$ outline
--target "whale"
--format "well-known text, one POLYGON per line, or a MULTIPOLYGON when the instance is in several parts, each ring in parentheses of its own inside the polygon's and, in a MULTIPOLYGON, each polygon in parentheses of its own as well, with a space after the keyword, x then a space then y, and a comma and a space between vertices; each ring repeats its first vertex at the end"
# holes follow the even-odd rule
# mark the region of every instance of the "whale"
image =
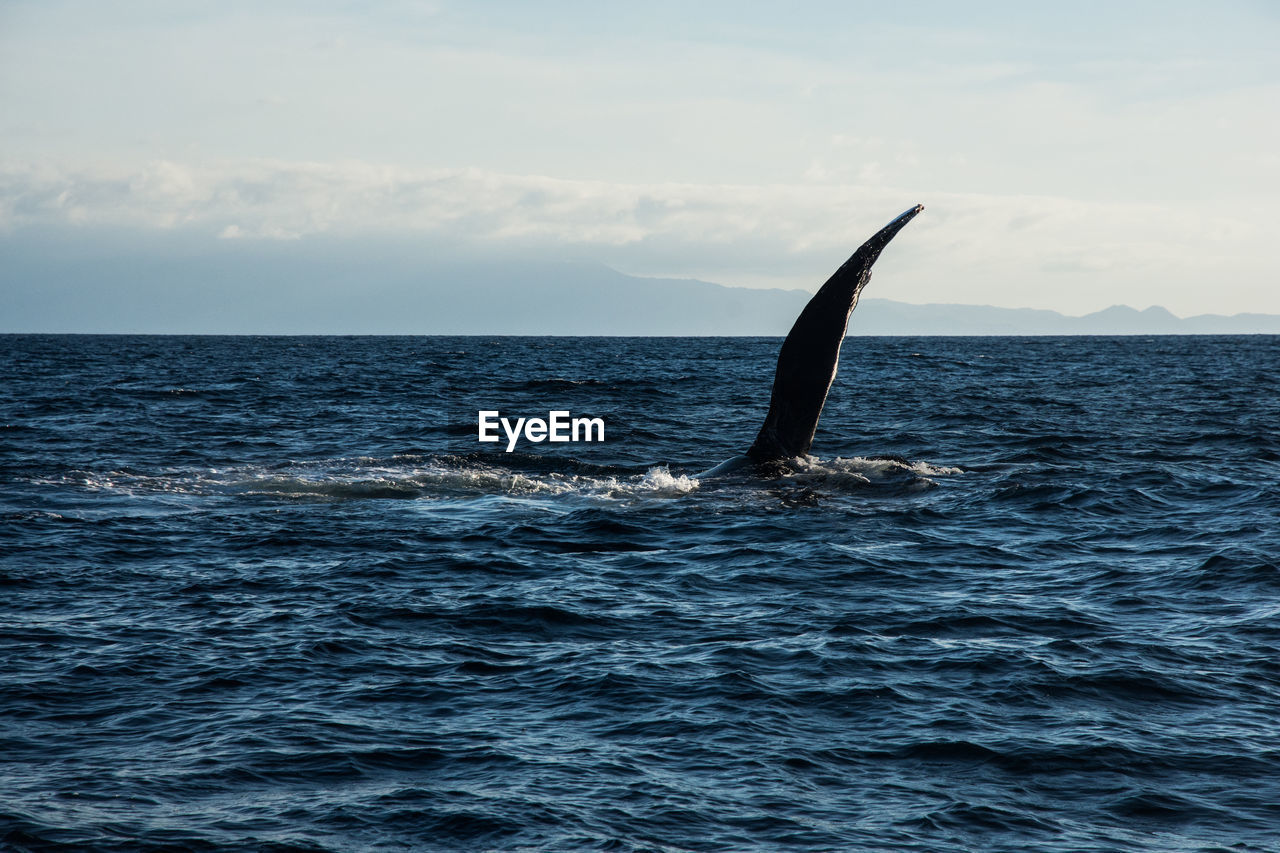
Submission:
POLYGON ((753 443, 744 455, 734 457, 696 476, 700 479, 728 474, 749 467, 766 472, 791 459, 808 455, 827 396, 837 372, 841 349, 852 313, 871 275, 872 267, 890 241, 924 208, 919 203, 895 218, 865 242, 838 268, 809 301, 798 317, 784 341, 778 356, 768 413, 753 443))

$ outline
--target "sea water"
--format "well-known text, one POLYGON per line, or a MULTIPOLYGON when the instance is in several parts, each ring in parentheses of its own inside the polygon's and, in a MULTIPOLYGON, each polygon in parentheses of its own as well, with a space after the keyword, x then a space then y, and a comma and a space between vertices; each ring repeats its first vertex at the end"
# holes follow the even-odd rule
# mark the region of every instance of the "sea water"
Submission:
POLYGON ((1280 337, 850 338, 809 458, 767 478, 693 476, 749 447, 767 408, 778 339, 199 337, 4 336, 0 350, 0 848, 19 850, 1024 851, 1280 850, 1280 337), (604 442, 480 443, 476 416, 488 410, 532 418, 558 410, 603 421, 604 442))

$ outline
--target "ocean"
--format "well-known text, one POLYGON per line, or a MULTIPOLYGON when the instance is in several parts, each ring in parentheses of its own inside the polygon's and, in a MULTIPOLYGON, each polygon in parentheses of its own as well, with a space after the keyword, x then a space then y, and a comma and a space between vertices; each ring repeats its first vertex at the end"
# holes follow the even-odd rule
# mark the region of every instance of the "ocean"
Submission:
POLYGON ((0 848, 7 850, 464 851, 1280 851, 1280 337, 849 338, 810 458, 771 478, 694 476, 749 446, 766 411, 779 338, 181 337, 9 336, 0 348, 0 848), (561 411, 603 422, 603 441, 479 443, 478 412, 530 419, 561 411))

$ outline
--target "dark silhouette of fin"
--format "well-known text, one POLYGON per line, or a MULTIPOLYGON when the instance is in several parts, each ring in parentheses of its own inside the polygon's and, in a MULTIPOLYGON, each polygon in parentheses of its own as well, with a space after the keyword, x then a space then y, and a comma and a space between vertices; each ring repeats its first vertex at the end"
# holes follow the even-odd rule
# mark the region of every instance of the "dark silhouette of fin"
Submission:
POLYGON ((778 359, 768 415, 747 456, 756 463, 787 459, 808 454, 825 400, 836 373, 840 351, 850 317, 862 290, 870 278, 871 268, 886 245, 924 206, 917 205, 896 218, 867 241, 830 278, 804 308, 784 342, 778 359))

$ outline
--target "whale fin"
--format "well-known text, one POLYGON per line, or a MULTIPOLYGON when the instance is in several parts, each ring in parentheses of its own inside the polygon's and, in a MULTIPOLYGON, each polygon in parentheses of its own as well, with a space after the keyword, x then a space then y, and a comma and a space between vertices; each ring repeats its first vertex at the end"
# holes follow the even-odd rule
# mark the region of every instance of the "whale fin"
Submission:
POLYGON ((756 462, 768 462, 808 454, 825 400, 836 373, 840 350, 851 314, 870 276, 871 268, 883 249, 902 228, 924 208, 917 205, 900 215, 864 243, 830 278, 806 305, 783 343, 778 359, 768 415, 747 455, 756 462))

